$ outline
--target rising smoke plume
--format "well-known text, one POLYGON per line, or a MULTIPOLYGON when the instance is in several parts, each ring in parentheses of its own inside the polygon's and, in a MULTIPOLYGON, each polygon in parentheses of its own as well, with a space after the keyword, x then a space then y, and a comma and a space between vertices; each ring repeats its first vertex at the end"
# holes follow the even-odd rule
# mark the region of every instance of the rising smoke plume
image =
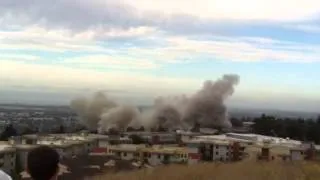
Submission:
POLYGON ((93 98, 89 99, 82 98, 76 99, 71 102, 71 107, 79 116, 82 123, 92 130, 97 130, 102 133, 111 128, 114 128, 123 130, 129 126, 143 126, 148 129, 161 127, 166 129, 183 128, 190 128, 196 123, 203 127, 231 127, 231 124, 228 118, 227 109, 224 103, 225 99, 233 94, 235 85, 239 84, 239 76, 235 75, 225 75, 216 81, 207 81, 204 83, 202 88, 193 95, 189 97, 184 96, 170 97, 161 97, 156 99, 151 109, 140 112, 136 107, 123 105, 119 105, 113 101, 110 100, 101 92, 94 94, 93 98))

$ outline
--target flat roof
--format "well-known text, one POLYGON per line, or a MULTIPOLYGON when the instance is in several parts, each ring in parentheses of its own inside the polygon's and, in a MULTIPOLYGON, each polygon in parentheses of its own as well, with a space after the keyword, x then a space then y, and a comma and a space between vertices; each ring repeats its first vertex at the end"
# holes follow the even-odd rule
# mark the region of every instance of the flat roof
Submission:
POLYGON ((27 134, 29 135, 25 135, 21 136, 24 138, 31 139, 36 139, 40 136, 36 134, 27 134))
POLYGON ((125 144, 120 144, 118 145, 114 145, 107 147, 111 150, 118 151, 137 151, 139 149, 146 147, 146 145, 141 145, 125 144))
POLYGON ((291 150, 289 151, 304 151, 305 149, 301 147, 294 147, 289 149, 291 150))
POLYGON ((9 145, 1 144, 0 147, 0 153, 13 152, 15 151, 15 147, 14 149, 13 147, 9 145))
POLYGON ((231 145, 230 141, 224 140, 226 141, 221 140, 211 139, 192 139, 185 142, 188 143, 200 143, 198 144, 203 143, 213 144, 222 145, 231 145))
POLYGON ((16 148, 19 150, 26 150, 24 149, 28 150, 32 149, 39 146, 39 145, 24 144, 19 144, 15 145, 15 149, 16 148))
POLYGON ((248 134, 234 133, 226 133, 227 137, 229 135, 233 135, 247 137, 252 137, 250 138, 259 137, 255 134, 248 134))
POLYGON ((177 153, 181 154, 182 153, 186 153, 188 152, 186 148, 180 147, 147 147, 140 150, 143 152, 153 153, 166 154, 173 154, 177 153))
POLYGON ((195 139, 211 140, 219 140, 223 141, 236 142, 248 143, 252 143, 254 141, 241 139, 225 136, 227 135, 223 134, 221 135, 214 135, 200 136, 196 136, 195 139))

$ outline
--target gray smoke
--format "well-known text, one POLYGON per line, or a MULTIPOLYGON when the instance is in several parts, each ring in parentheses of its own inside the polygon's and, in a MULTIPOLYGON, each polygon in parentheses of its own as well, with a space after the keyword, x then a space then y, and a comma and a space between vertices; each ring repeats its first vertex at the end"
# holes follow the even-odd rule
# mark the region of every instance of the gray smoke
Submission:
POLYGON ((128 125, 137 127, 142 126, 148 129, 161 127, 166 129, 179 128, 191 128, 195 123, 199 123, 203 127, 231 127, 231 124, 228 118, 227 109, 224 103, 227 97, 231 96, 234 91, 234 86, 239 83, 239 76, 235 75, 225 75, 216 81, 206 81, 201 89, 193 95, 189 97, 184 96, 170 97, 161 97, 156 99, 151 109, 141 112, 136 107, 123 105, 118 105, 113 101, 110 100, 101 92, 94 94, 93 98, 89 99, 82 98, 76 99, 71 102, 71 106, 77 113, 80 117, 82 123, 92 130, 97 130, 102 133, 112 128, 123 130, 130 126, 128 125))
POLYGON ((183 122, 191 126, 196 122, 203 126, 207 127, 210 126, 231 127, 231 124, 228 118, 227 109, 224 103, 227 97, 231 96, 234 92, 234 86, 239 83, 239 76, 235 75, 224 75, 222 78, 216 81, 206 81, 203 86, 201 90, 200 90, 194 95, 189 99, 185 110, 183 116, 183 122))
POLYGON ((107 98, 106 95, 101 92, 96 92, 91 99, 83 98, 72 100, 70 105, 73 110, 77 113, 80 118, 80 120, 88 129, 93 130, 97 130, 98 124, 98 123, 101 119, 101 115, 107 112, 108 110, 117 106, 115 102, 107 98))
POLYGON ((101 114, 99 123, 98 124, 98 132, 101 133, 106 132, 111 128, 119 130, 126 130, 129 124, 136 121, 139 115, 139 110, 135 107, 123 105, 122 106, 118 106, 110 109, 106 112, 102 114, 101 114))

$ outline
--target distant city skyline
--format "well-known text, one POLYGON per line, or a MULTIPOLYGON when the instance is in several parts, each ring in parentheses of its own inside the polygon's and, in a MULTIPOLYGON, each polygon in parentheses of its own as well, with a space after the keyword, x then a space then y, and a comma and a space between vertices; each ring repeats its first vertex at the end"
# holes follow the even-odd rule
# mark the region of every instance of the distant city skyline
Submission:
POLYGON ((89 96, 94 92, 101 90, 123 103, 143 105, 150 105, 154 98, 159 96, 190 95, 200 89, 204 80, 216 80, 224 74, 238 74, 241 82, 235 88, 235 93, 227 102, 227 106, 234 107, 277 109, 316 112, 320 109, 320 2, 316 0, 245 0, 241 1, 221 0, 210 1, 206 0, 188 1, 177 0, 173 1, 163 0, 148 1, 144 0, 126 0, 122 1, 100 0, 85 1, 81 0, 52 1, 46 0, 1 0, 0 5, 0 103, 52 104, 65 105, 73 98, 79 96, 89 96))

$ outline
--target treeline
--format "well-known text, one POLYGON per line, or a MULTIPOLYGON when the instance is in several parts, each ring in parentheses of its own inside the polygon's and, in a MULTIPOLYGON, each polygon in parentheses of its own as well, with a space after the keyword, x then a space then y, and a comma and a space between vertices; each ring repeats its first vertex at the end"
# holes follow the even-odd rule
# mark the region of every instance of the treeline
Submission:
POLYGON ((262 116, 253 120, 255 123, 252 127, 253 134, 254 133, 265 135, 281 137, 285 138, 290 137, 288 138, 304 141, 311 141, 320 144, 320 116, 315 120, 310 119, 304 120, 306 119, 297 119, 285 118, 283 119, 277 118, 263 114, 262 116))
MULTIPOLYGON (((7 141, 10 137, 23 135, 30 134, 34 134, 39 133, 38 129, 32 129, 28 127, 23 130, 22 132, 18 132, 14 127, 14 126, 10 124, 5 127, 5 129, 1 132, 0 133, 0 141, 7 141)), ((59 125, 61 126, 55 128, 50 131, 46 132, 49 133, 65 133, 66 131, 64 126, 63 125, 59 125)))

